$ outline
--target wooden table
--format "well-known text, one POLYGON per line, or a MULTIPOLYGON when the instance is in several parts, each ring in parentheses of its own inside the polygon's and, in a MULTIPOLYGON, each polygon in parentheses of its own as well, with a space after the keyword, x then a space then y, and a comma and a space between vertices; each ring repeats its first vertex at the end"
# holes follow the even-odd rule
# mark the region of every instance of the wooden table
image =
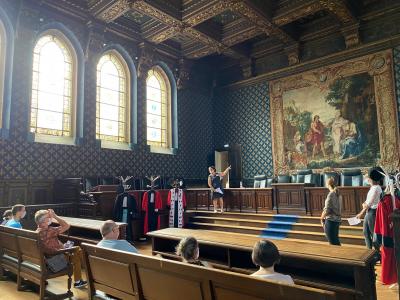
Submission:
MULTIPOLYGON (((81 242, 96 243, 102 239, 101 232, 100 234, 100 229, 104 221, 89 219, 76 218, 59 216, 69 224, 70 224, 70 228, 66 234, 62 235, 64 238, 72 240, 80 245, 81 242)), ((127 224, 125 223, 116 222, 120 229, 120 234, 119 239, 126 239, 126 230, 127 224)), ((53 219, 54 224, 59 222, 53 219)))
MULTIPOLYGON (((316 244, 308 242, 296 241, 274 240, 281 254, 281 261, 276 267, 276 271, 291 275, 295 280, 299 284, 335 291, 340 299, 376 299, 376 294, 374 264, 374 251, 366 249, 359 249, 351 247, 344 247, 316 244)), ((153 254, 164 254, 171 257, 175 251, 175 247, 183 237, 192 236, 199 240, 201 258, 233 270, 246 270, 251 272, 255 267, 251 260, 251 253, 255 243, 260 238, 250 235, 199 230, 169 228, 148 233, 152 240, 152 248, 153 254)))

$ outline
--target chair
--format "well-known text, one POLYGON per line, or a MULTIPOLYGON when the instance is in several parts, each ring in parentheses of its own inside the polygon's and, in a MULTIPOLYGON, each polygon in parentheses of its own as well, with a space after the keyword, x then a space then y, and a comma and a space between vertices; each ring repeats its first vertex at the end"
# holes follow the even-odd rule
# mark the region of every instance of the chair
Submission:
POLYGON ((4 226, 0 226, 0 276, 3 276, 4 270, 7 270, 17 275, 18 275, 19 256, 18 255, 18 247, 15 233, 18 229, 6 227, 4 226))
POLYGON ((307 170, 298 170, 296 177, 296 183, 305 183, 314 184, 314 186, 320 186, 320 175, 316 173, 312 173, 314 172, 310 169, 305 169, 307 170))
POLYGON ((363 184, 363 176, 360 169, 350 169, 348 170, 343 170, 340 178, 341 184, 341 186, 362 186, 363 184))
POLYGON ((96 177, 92 178, 89 177, 84 179, 85 191, 88 192, 92 191, 94 187, 95 187, 99 185, 98 181, 98 177, 97 179, 96 177))
POLYGON ((291 176, 289 175, 278 175, 278 183, 290 183, 291 181, 291 176))
POLYGON ((266 184, 266 176, 264 175, 257 175, 255 176, 254 177, 254 188, 258 188, 263 187, 260 185, 263 185, 264 188, 266 184))
MULTIPOLYGON (((70 261, 66 268, 56 273, 51 272, 46 266, 45 257, 39 245, 38 238, 38 233, 31 231, 20 229, 19 228, 16 234, 20 264, 17 285, 18 290, 21 290, 21 284, 22 278, 29 280, 39 285, 40 287, 40 300, 44 299, 46 290, 46 280, 53 278, 68 275, 68 280, 67 285, 68 291, 62 296, 69 297, 73 296, 71 289, 73 268, 70 261)), ((71 253, 78 247, 74 247, 67 249, 58 251, 57 254, 66 253, 71 253)), ((57 295, 57 297, 61 297, 61 295, 57 295)))
POLYGON ((100 184, 103 185, 114 185, 115 183, 115 181, 113 177, 104 177, 100 178, 100 184))
POLYGON ((325 184, 328 178, 333 177, 336 186, 339 186, 340 178, 339 174, 335 172, 326 172, 321 175, 321 186, 325 186, 325 184))

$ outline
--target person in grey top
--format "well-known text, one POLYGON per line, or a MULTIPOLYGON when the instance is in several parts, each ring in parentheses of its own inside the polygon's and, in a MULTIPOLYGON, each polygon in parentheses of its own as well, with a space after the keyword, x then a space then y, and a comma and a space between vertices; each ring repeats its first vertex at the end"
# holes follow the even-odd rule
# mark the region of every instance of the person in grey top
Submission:
POLYGON ((103 239, 96 245, 101 247, 108 248, 123 251, 134 253, 138 253, 137 249, 133 246, 127 241, 118 239, 120 233, 119 231, 119 227, 115 222, 111 220, 106 220, 101 227, 100 231, 102 235, 103 239))
POLYGON ((321 215, 321 223, 324 229, 325 234, 328 240, 331 245, 340 245, 339 234, 339 229, 341 221, 341 200, 335 185, 335 181, 333 177, 330 177, 326 182, 326 187, 330 190, 325 201, 325 205, 323 211, 321 215))

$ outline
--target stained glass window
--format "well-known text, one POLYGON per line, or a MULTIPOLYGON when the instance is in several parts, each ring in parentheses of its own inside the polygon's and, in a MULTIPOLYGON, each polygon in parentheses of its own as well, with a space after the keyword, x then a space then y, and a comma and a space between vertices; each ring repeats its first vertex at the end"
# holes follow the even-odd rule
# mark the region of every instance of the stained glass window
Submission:
POLYGON ((33 54, 32 94, 31 103, 31 110, 30 131, 35 133, 59 136, 72 136, 72 118, 73 108, 72 103, 73 81, 74 66, 71 51, 64 40, 53 34, 49 34, 40 38, 36 44, 33 54))
POLYGON ((120 142, 128 142, 128 114, 129 110, 128 75, 126 64, 120 56, 113 52, 109 52, 101 57, 97 66, 97 90, 96 113, 96 138, 102 140, 120 142))
POLYGON ((147 144, 159 147, 170 148, 170 85, 167 77, 164 71, 160 67, 155 67, 149 71, 146 84, 147 120, 147 144))

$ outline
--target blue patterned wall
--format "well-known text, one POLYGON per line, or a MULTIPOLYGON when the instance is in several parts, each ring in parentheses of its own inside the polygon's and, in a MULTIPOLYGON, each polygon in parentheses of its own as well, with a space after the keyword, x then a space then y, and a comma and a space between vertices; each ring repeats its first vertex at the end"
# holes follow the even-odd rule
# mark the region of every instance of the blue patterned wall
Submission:
POLYGON ((273 169, 272 148, 269 99, 268 83, 262 83, 255 85, 232 90, 224 90, 219 92, 214 98, 213 127, 214 125, 214 142, 216 146, 220 146, 226 143, 231 144, 242 144, 242 161, 243 175, 244 179, 250 179, 259 174, 265 174, 272 175, 273 169))

